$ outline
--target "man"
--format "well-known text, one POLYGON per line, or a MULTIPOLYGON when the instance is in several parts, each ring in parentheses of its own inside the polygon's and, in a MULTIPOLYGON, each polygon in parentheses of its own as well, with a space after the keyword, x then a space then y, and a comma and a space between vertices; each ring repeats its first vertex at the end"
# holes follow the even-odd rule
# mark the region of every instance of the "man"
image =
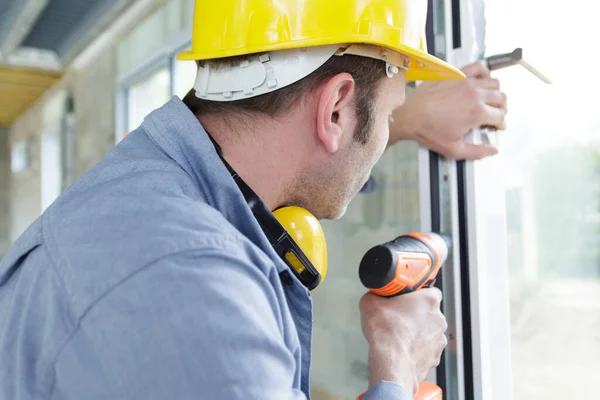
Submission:
MULTIPOLYGON (((301 206, 320 218, 339 218, 366 180, 388 143, 389 116, 400 114, 406 79, 462 79, 460 71, 420 51, 426 11, 421 0, 359 1, 220 1, 197 0, 192 48, 180 58, 201 60, 194 91, 182 101, 175 98, 148 116, 143 123, 65 193, 21 236, 0 264, 0 399, 303 399, 308 397, 312 314, 309 291, 274 251, 233 177, 241 177, 270 211, 285 205, 301 206)), ((361 302, 362 327, 369 345, 369 386, 364 399, 410 399, 429 370, 436 365, 446 344, 446 322, 439 308, 442 294, 435 288, 388 300, 365 294, 361 302)), ((406 135, 457 154, 465 150, 459 139, 440 141, 424 125, 400 128, 406 135)))

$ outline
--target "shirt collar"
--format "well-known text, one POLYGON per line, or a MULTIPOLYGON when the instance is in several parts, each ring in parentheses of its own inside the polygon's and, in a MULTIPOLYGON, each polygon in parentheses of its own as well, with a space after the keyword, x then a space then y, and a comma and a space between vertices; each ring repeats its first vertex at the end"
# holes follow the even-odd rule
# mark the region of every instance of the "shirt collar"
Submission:
MULTIPOLYGON (((205 196, 207 203, 217 210, 245 236, 274 259, 279 259, 253 215, 242 194, 218 154, 208 134, 196 117, 178 97, 174 97, 160 108, 149 114, 142 123, 142 127, 161 149, 183 169, 197 184, 205 196)), ((280 273, 287 268, 283 262, 275 262, 280 273)))

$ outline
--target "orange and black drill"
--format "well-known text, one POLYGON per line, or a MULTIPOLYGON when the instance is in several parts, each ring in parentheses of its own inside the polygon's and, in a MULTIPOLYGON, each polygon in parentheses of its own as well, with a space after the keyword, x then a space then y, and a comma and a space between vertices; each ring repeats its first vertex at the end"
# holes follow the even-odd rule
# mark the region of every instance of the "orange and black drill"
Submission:
MULTIPOLYGON (((364 286, 375 294, 386 297, 392 297, 413 292, 433 285, 440 270, 448 256, 450 245, 450 239, 435 233, 410 233, 399 237, 389 242, 373 247, 364 255, 359 267, 359 277, 364 286)), ((428 382, 422 382, 414 400, 442 400, 442 388, 428 382)))

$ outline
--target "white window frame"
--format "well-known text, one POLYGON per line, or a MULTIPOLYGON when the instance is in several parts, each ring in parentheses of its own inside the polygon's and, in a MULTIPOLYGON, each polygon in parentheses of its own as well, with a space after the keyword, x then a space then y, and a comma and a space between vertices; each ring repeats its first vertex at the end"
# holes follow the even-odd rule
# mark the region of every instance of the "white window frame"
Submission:
POLYGON ((115 144, 122 140, 121 133, 128 131, 129 106, 129 89, 134 85, 148 78, 161 69, 167 68, 169 75, 169 93, 171 97, 174 95, 174 72, 175 58, 176 54, 185 49, 189 48, 191 41, 188 32, 182 32, 169 42, 143 63, 128 71, 119 75, 117 79, 117 89, 115 129, 115 144))
MULTIPOLYGON (((463 310, 464 292, 461 269, 462 252, 458 191, 459 183, 456 163, 424 148, 420 148, 419 160, 420 194, 422 231, 442 232, 452 238, 452 248, 449 257, 439 275, 436 286, 444 292, 442 307, 448 322, 449 345, 444 353, 440 366, 427 377, 429 381, 436 382, 444 390, 444 400, 463 400, 472 398, 472 390, 465 374, 465 362, 469 361, 470 347, 465 341, 463 310)), ((450 61, 452 45, 452 17, 450 0, 429 0, 429 7, 432 12, 428 33, 429 37, 429 52, 439 57, 450 61)))
MULTIPOLYGON (((512 399, 511 353, 509 299, 509 276, 507 254, 506 210, 502 171, 502 160, 500 156, 477 161, 452 162, 450 182, 459 197, 452 201, 453 213, 460 216, 461 231, 461 254, 463 278, 468 276, 467 282, 463 282, 463 297, 468 293, 469 303, 463 310, 468 312, 470 335, 470 354, 471 372, 472 388, 466 387, 466 392, 473 391, 468 397, 476 400, 499 399, 512 399)), ((448 62, 459 67, 477 61, 485 50, 475 47, 483 41, 475 36, 473 8, 469 0, 459 0, 461 47, 454 50, 449 45, 448 62)), ((476 128, 466 139, 469 143, 482 144, 482 132, 476 128)), ((452 18, 448 18, 446 27, 449 37, 452 31, 452 18)), ((451 0, 445 0, 448 8, 452 12, 451 0)))
MULTIPOLYGON (((440 275, 439 287, 443 290, 445 300, 443 306, 449 324, 450 344, 436 373, 430 375, 429 380, 436 382, 445 390, 445 400, 469 400, 512 399, 511 351, 509 307, 509 280, 506 249, 507 243, 505 197, 499 157, 473 162, 458 162, 447 159, 421 148, 419 159, 421 218, 423 231, 437 230, 452 236, 452 252, 440 275)), ((484 49, 479 48, 484 39, 475 35, 483 33, 474 29, 473 1, 485 2, 483 0, 429 0, 429 7, 434 9, 434 30, 429 51, 458 67, 471 63, 481 56, 484 49), (454 50, 453 36, 453 6, 458 6, 460 25, 461 44, 454 50)), ((466 138, 470 143, 481 143, 481 132, 476 130, 466 138)))

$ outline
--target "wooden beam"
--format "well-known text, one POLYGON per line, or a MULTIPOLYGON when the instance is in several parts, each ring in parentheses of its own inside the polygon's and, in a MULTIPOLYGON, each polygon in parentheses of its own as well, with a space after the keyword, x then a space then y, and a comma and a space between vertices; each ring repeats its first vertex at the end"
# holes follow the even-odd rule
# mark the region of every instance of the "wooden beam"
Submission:
POLYGON ((46 73, 24 69, 18 70, 10 68, 0 67, 0 83, 34 84, 43 85, 51 84, 60 78, 60 75, 52 73, 46 73))
POLYGON ((59 81, 62 75, 52 72, 48 72, 26 68, 22 68, 10 66, 0 66, 0 126, 9 126, 50 88, 59 81))
POLYGON ((1 96, 0 103, 8 101, 12 102, 16 98, 24 97, 27 98, 32 96, 36 97, 43 93, 47 90, 47 87, 10 87, 10 86, 6 88, 0 83, 1 96))

